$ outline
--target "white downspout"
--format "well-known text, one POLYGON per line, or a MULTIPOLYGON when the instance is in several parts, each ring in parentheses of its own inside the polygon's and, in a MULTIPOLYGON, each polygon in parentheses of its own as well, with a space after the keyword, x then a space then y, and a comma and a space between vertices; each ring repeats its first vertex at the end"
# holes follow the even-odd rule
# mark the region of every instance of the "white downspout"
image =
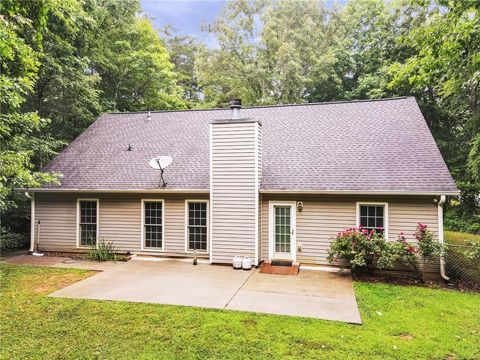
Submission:
POLYGON ((30 199, 31 205, 31 227, 30 252, 34 252, 35 234, 35 199, 34 194, 33 192, 31 196, 28 192, 25 192, 25 196, 29 199, 30 199))
MULTIPOLYGON (((438 237, 439 243, 443 245, 444 243, 443 217, 443 206, 446 200, 446 196, 445 195, 441 195, 440 197, 440 201, 438 203, 438 237)), ((440 258, 440 274, 443 279, 447 281, 449 280, 449 278, 446 274, 445 269, 445 261, 444 254, 442 254, 440 258)))

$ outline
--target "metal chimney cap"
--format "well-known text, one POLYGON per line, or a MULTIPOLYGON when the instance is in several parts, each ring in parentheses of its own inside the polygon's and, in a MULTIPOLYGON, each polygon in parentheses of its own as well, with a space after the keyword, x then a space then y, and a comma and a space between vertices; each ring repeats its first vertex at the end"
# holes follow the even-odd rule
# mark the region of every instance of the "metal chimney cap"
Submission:
POLYGON ((232 109, 237 108, 241 108, 241 99, 231 99, 229 103, 230 103, 230 108, 232 109))

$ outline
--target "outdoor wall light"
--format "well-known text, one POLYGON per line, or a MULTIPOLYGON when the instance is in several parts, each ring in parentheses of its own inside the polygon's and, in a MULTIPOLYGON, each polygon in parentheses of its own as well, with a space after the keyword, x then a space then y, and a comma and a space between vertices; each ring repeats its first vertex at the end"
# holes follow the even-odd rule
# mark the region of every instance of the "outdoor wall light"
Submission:
POLYGON ((297 207, 297 209, 300 213, 303 209, 304 205, 302 201, 297 201, 296 205, 297 207))

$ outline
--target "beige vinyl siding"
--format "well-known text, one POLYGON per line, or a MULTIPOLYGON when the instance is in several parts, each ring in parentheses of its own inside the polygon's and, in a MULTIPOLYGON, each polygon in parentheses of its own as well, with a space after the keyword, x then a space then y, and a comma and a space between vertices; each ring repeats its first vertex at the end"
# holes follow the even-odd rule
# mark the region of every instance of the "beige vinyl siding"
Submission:
POLYGON ((396 241, 398 234, 402 231, 406 234, 409 241, 414 241, 413 233, 418 222, 426 223, 436 236, 438 236, 437 204, 433 201, 434 197, 395 197, 329 196, 322 196, 290 195, 286 196, 274 195, 262 195, 262 260, 268 260, 269 232, 268 224, 269 220, 269 201, 304 201, 304 207, 302 211, 296 213, 296 236, 297 246, 302 245, 302 252, 297 251, 297 260, 303 263, 327 264, 327 252, 332 238, 337 232, 356 225, 356 202, 388 202, 388 228, 389 240, 396 241))
POLYGON ((54 249, 71 249, 76 247, 76 229, 77 207, 76 199, 69 196, 51 196, 44 194, 35 194, 35 233, 34 240, 37 241, 39 227, 37 222, 40 221, 40 237, 39 248, 45 250, 54 249))
POLYGON ((164 204, 164 251, 160 254, 171 255, 192 255, 185 252, 185 199, 189 198, 202 199, 208 199, 208 196, 197 195, 191 196, 186 195, 179 196, 173 195, 163 196, 146 194, 45 194, 37 193, 36 198, 35 219, 41 221, 40 248, 46 251, 76 251, 76 215, 78 198, 99 198, 99 238, 109 242, 113 242, 115 247, 122 251, 141 252, 141 199, 164 199, 164 204))
POLYGON ((249 256, 254 260, 258 237, 258 226, 256 220, 258 213, 258 166, 257 151, 259 127, 258 122, 245 122, 239 121, 227 123, 215 123, 211 125, 211 203, 211 250, 212 254, 211 261, 215 263, 231 263, 234 255, 249 256))

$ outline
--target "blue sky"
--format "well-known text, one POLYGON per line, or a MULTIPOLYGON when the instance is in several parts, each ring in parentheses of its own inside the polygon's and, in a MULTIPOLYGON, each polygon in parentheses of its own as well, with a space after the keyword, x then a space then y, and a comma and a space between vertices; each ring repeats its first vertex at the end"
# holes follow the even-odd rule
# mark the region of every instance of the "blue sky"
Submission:
POLYGON ((144 11, 152 20, 156 28, 160 29, 170 24, 182 34, 194 36, 204 41, 208 42, 205 36, 200 29, 202 23, 210 23, 219 15, 221 10, 226 3, 226 0, 141 0, 141 4, 144 11))

